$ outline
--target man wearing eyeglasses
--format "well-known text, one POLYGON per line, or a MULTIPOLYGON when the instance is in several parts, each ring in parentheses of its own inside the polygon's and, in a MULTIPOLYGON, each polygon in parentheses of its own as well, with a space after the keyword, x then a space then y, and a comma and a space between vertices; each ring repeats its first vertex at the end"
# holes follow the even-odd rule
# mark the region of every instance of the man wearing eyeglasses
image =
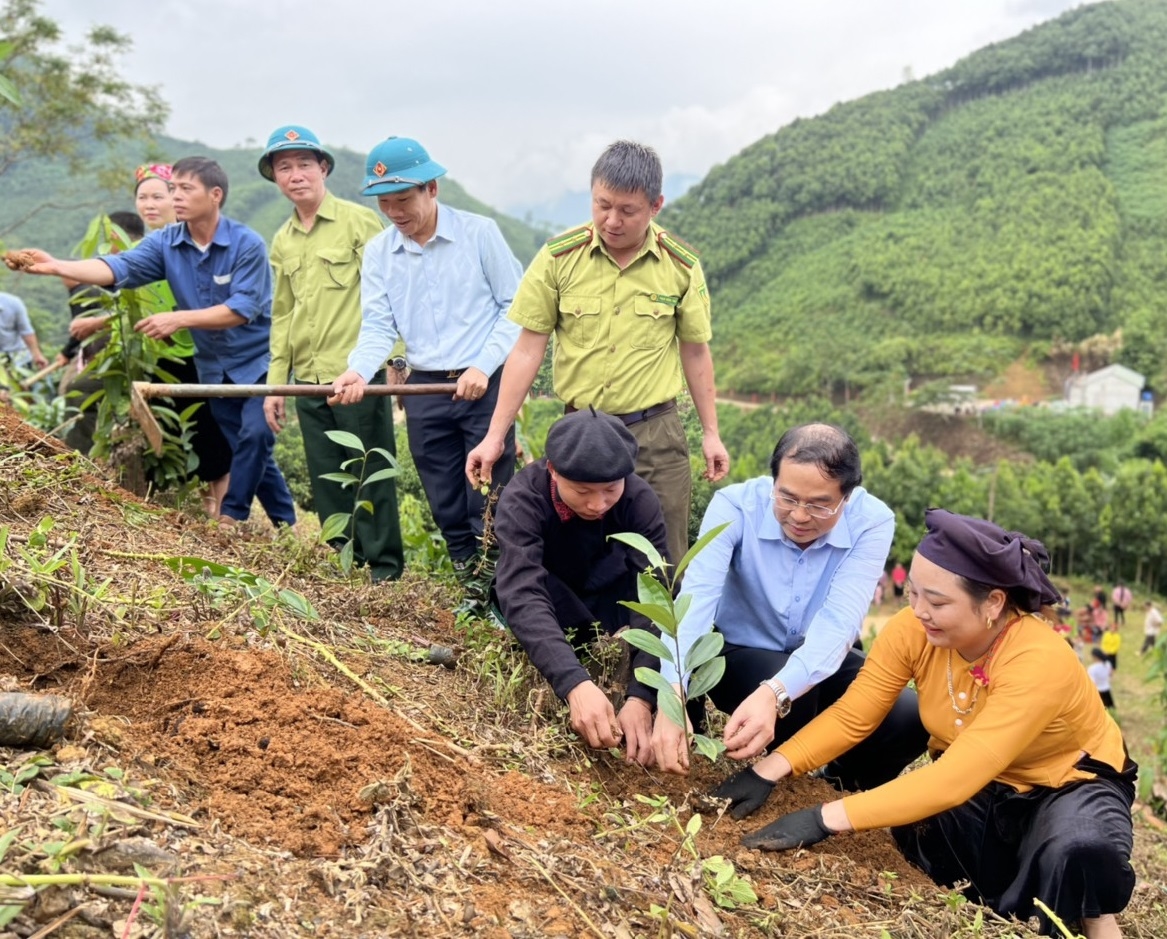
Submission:
MULTIPOLYGON (((362 323, 356 344, 348 358, 348 370, 333 382, 332 404, 355 404, 362 399, 366 384, 383 365, 399 336, 404 342, 410 373, 407 383, 448 383, 450 395, 403 396, 410 449, 436 523, 444 538, 457 575, 470 590, 481 589, 476 573, 486 499, 460 472, 470 450, 486 433, 497 399, 502 365, 519 335, 519 327, 505 318, 523 271, 493 220, 438 203, 438 178, 447 173, 415 139, 391 137, 376 146, 368 156, 363 194, 374 197, 392 226, 366 244, 361 275, 362 323)), ((497 492, 514 473, 515 447, 512 428, 492 484, 497 492)))
MULTIPOLYGON (((679 630, 682 659, 696 639, 715 627, 725 638, 726 674, 709 695, 715 707, 731 715, 723 735, 729 757, 747 760, 782 742, 840 698, 865 660, 858 642, 863 619, 892 542, 895 524, 893 511, 861 487, 862 474, 858 450, 850 435, 836 426, 816 423, 791 428, 780 438, 771 459, 771 477, 762 477, 724 488, 714 495, 702 523, 702 533, 726 522, 730 526, 693 560, 685 575, 684 590, 694 597, 679 630)), ((892 779, 926 747, 927 735, 919 721, 914 691, 905 691, 876 734, 828 766, 827 775, 847 789, 870 788, 892 779)), ((653 746, 658 767, 683 774, 689 767, 683 730, 659 712, 654 725, 653 746)), ((767 793, 773 783, 747 771, 728 781, 767 793)), ((662 673, 671 683, 679 681, 675 668, 662 661, 662 673)))

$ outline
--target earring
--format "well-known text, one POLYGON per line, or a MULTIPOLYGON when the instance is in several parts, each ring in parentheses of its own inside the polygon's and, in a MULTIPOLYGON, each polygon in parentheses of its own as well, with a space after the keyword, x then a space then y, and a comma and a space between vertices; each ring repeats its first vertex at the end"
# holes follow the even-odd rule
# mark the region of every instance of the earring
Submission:
POLYGON ((995 622, 991 616, 986 616, 986 630, 990 631, 994 628, 995 622))

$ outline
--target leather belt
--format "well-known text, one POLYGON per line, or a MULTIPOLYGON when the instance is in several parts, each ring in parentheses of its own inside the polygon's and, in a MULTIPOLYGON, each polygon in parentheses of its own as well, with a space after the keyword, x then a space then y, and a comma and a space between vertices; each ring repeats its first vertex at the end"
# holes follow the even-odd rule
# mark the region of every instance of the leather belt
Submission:
POLYGON ((462 367, 461 369, 441 370, 436 370, 432 371, 426 370, 411 369, 410 376, 417 376, 421 379, 427 381, 445 382, 446 381, 456 381, 467 369, 462 367))
MULTIPOLYGON (((668 412, 676 408, 676 399, 671 399, 645 409, 623 414, 611 415, 622 421, 627 427, 668 412)), ((581 409, 569 404, 564 409, 565 414, 573 413, 581 409)))

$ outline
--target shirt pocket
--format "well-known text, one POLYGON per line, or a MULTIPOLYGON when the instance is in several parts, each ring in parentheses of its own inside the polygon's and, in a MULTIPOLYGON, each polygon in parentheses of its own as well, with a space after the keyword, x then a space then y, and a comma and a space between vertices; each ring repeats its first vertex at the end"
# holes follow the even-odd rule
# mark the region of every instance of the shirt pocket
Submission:
POLYGON ((634 319, 630 341, 632 348, 642 350, 653 350, 660 349, 674 339, 676 333, 675 314, 675 307, 648 296, 634 298, 634 319))
POLYGON ((287 278, 293 297, 297 300, 304 300, 305 286, 301 259, 297 257, 283 259, 280 263, 280 273, 287 278))
POLYGON ((577 347, 587 349, 594 347, 598 338, 600 327, 601 300, 597 296, 573 295, 561 296, 559 308, 559 326, 564 340, 577 347))
POLYGON ((318 252, 326 274, 324 286, 337 289, 349 289, 358 285, 360 278, 360 258, 355 248, 346 247, 333 249, 324 249, 318 252))

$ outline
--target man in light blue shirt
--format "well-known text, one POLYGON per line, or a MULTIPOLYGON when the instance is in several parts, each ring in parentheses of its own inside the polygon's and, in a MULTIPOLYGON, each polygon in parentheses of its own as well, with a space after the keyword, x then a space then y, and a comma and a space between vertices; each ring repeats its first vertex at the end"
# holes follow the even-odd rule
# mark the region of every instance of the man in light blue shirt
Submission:
POLYGON ((0 292, 0 363, 23 368, 31 363, 37 368, 44 368, 48 363, 40 348, 37 336, 28 314, 25 304, 16 295, 0 292))
MULTIPOLYGON (((860 486, 862 476, 858 451, 847 432, 831 425, 810 423, 788 430, 779 441, 770 462, 773 478, 763 477, 723 489, 714 495, 702 523, 702 533, 727 522, 728 526, 692 563, 685 574, 684 589, 693 599, 679 630, 682 660, 690 645, 715 626, 725 639, 726 673, 709 695, 716 706, 731 715, 723 735, 730 757, 748 760, 789 737, 842 695, 865 660, 858 643, 862 623, 893 539, 894 513, 860 486)), ((877 733, 827 768, 846 788, 869 788, 895 777, 926 745, 927 735, 919 721, 914 692, 907 691, 877 733)), ((681 730, 659 713, 654 728, 654 749, 659 767, 677 773, 687 771, 687 750, 681 730)), ((679 681, 675 668, 662 662, 662 674, 670 683, 679 681)), ((773 785, 754 774, 758 787, 773 785)))
MULTIPOLYGON (((438 178, 447 172, 414 139, 391 137, 374 148, 368 158, 364 194, 377 197, 379 208, 393 224, 365 246, 361 279, 362 324, 357 343, 348 359, 349 370, 334 381, 331 403, 352 404, 362 399, 367 382, 382 365, 399 337, 404 341, 410 373, 408 383, 449 383, 450 395, 403 396, 410 449, 432 511, 457 572, 467 581, 475 570, 486 498, 461 473, 468 453, 486 433, 497 397, 501 367, 519 335, 519 327, 505 318, 523 271, 493 220, 438 203, 438 178)), ((499 490, 513 476, 515 457, 513 428, 492 484, 499 490)))

